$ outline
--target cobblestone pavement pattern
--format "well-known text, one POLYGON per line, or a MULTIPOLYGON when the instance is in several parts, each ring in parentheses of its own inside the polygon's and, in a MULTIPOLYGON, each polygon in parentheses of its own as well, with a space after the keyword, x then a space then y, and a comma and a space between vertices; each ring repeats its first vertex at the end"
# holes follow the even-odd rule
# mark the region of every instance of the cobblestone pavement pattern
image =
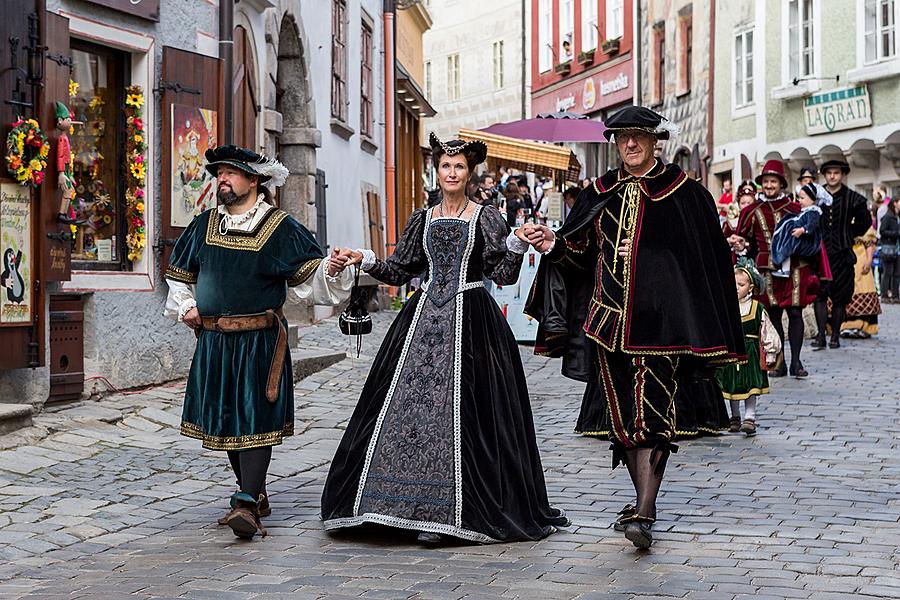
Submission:
MULTIPOLYGON (((224 454, 199 450, 199 443, 179 436, 181 384, 84 403, 38 416, 35 423, 50 434, 35 440, 36 430, 0 439, 9 450, 0 451, 0 598, 209 598, 213 599, 284 598, 490 599, 494 598, 607 599, 663 597, 729 599, 900 597, 900 497, 900 427, 896 370, 887 363, 898 356, 900 307, 886 306, 881 335, 869 341, 847 341, 841 351, 803 352, 811 377, 806 381, 780 380, 760 403, 761 431, 755 439, 733 434, 684 443, 672 458, 661 498, 656 546, 641 554, 609 527, 619 507, 631 500, 626 470, 610 471, 607 444, 571 434, 582 388, 558 375, 558 364, 523 352, 551 501, 567 509, 574 525, 537 543, 421 548, 411 534, 393 538, 380 531, 327 535, 318 518, 320 492, 328 464, 392 313, 376 314, 376 335, 365 337, 363 359, 346 360, 297 384, 297 435, 275 450, 269 485, 274 513, 265 522, 270 536, 247 543, 215 524, 234 486, 224 454)), ((301 343, 347 349, 334 320, 303 330, 301 343)))

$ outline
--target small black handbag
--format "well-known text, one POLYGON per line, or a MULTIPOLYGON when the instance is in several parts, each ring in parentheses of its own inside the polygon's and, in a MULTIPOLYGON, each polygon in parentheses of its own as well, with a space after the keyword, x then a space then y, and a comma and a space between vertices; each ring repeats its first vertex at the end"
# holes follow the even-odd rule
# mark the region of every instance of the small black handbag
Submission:
POLYGON ((351 292, 349 303, 339 317, 339 325, 341 332, 345 335, 357 335, 357 357, 359 357, 361 349, 362 336, 372 332, 372 320, 367 310, 368 295, 364 289, 359 286, 360 269, 357 267, 353 286, 351 292))

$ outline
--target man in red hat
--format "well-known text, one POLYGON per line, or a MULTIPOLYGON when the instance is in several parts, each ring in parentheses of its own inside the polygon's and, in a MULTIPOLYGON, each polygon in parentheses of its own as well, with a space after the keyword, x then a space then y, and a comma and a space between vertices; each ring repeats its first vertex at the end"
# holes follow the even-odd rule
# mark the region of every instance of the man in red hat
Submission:
MULTIPOLYGON (((736 235, 729 239, 735 252, 753 258, 766 281, 766 291, 759 299, 767 308, 774 326, 783 342, 785 338, 782 323, 782 313, 787 310, 789 324, 788 337, 791 349, 790 375, 801 378, 808 376, 800 360, 804 331, 802 309, 814 301, 819 287, 819 281, 810 263, 804 260, 792 261, 789 277, 772 278, 772 272, 778 268, 772 263, 771 250, 772 237, 777 225, 785 215, 800 213, 800 206, 787 195, 788 183, 781 160, 769 160, 765 164, 761 173, 755 180, 762 190, 755 203, 743 209, 739 219, 736 235)), ((786 376, 788 370, 782 353, 774 370, 768 374, 774 377, 786 376)))
POLYGON ((831 205, 822 207, 821 227, 832 275, 832 281, 822 286, 815 304, 815 310, 818 333, 812 344, 816 350, 825 348, 826 323, 828 315, 828 298, 832 301, 831 317, 832 335, 827 347, 836 348, 840 347, 839 337, 846 307, 854 293, 856 257, 852 249, 855 238, 864 235, 872 225, 872 218, 868 211, 866 199, 858 193, 848 188, 843 182, 850 169, 849 164, 841 160, 829 160, 823 164, 821 169, 826 181, 826 190, 834 197, 831 205))

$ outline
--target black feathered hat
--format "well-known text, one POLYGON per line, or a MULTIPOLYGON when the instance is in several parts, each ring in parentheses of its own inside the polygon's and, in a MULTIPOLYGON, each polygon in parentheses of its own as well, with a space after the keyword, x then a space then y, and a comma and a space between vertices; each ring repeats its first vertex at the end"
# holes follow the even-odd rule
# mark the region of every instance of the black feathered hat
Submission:
POLYGON ((441 156, 445 154, 451 156, 462 154, 466 159, 470 170, 486 160, 488 149, 486 144, 481 140, 464 141, 456 139, 444 142, 439 139, 433 131, 429 135, 429 141, 432 151, 432 155, 435 161, 441 156))
POLYGON ((209 149, 204 153, 207 163, 205 168, 213 177, 217 177, 219 165, 230 165, 247 173, 258 177, 260 184, 266 184, 270 189, 284 184, 289 173, 288 169, 279 161, 248 149, 232 145, 224 145, 213 149, 209 149))
POLYGON ((648 108, 640 106, 628 106, 614 114, 605 121, 606 128, 604 135, 608 141, 615 132, 626 130, 641 130, 652 134, 661 140, 667 140, 673 134, 678 134, 680 129, 663 116, 648 108))

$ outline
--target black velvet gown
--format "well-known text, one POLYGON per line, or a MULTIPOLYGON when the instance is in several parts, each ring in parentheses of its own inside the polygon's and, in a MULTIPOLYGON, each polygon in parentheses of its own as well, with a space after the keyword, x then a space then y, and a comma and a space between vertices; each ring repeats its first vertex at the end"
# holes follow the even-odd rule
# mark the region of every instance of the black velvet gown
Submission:
POLYGON ((504 286, 516 281, 523 257, 506 249, 507 224, 495 207, 478 207, 470 221, 432 217, 430 211, 418 210, 411 216, 393 255, 367 271, 385 284, 399 285, 424 272, 425 283, 404 306, 385 337, 333 461, 322 494, 322 516, 326 530, 332 530, 370 523, 442 534, 480 543, 541 539, 568 522, 563 512, 550 506, 536 440, 525 377, 517 344, 497 305, 482 284, 485 276, 504 286))

